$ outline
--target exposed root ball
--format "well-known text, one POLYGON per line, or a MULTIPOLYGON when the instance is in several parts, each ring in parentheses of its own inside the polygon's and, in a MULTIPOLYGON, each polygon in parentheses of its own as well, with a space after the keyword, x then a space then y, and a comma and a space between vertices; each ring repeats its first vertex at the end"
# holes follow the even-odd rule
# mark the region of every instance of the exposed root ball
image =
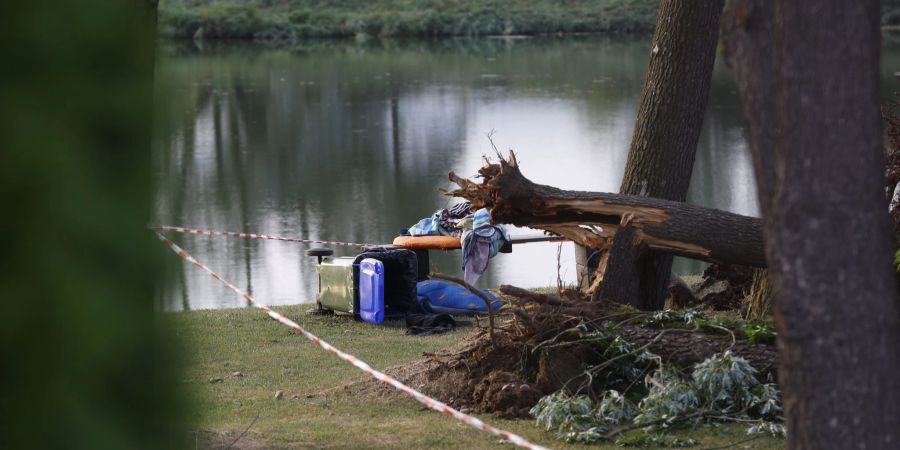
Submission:
MULTIPOLYGON (((645 328, 638 323, 647 315, 584 301, 562 301, 554 297, 527 294, 526 302, 510 308, 513 312, 495 331, 495 344, 491 343, 486 330, 480 330, 454 347, 428 356, 424 359, 386 371, 401 381, 460 410, 481 413, 493 413, 504 418, 528 418, 530 409, 543 396, 562 389, 575 393, 591 395, 603 389, 624 389, 646 374, 644 369, 633 371, 623 386, 620 374, 600 373, 595 368, 610 366, 620 360, 623 354, 609 351, 614 347, 632 349, 624 356, 637 355, 647 349, 659 357, 653 359, 688 373, 697 362, 728 349, 746 358, 759 370, 760 379, 768 378, 774 365, 775 349, 770 346, 733 342, 731 336, 706 334, 683 329, 671 329, 662 337, 663 330, 645 328)), ((364 389, 385 395, 395 395, 390 387, 370 382, 364 389)))

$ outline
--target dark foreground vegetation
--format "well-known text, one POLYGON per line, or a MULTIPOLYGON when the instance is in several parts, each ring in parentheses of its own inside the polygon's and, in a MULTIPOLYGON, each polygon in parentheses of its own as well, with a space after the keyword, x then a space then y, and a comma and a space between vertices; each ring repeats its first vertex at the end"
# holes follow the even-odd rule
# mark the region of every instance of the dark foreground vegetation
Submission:
MULTIPOLYGON (((629 33, 647 33, 653 30, 658 2, 654 0, 575 0, 562 2, 550 0, 464 0, 448 1, 426 0, 347 0, 333 1, 311 0, 161 0, 159 4, 160 32, 163 36, 185 38, 288 40, 306 37, 386 36, 456 36, 575 33, 590 32, 629 33)), ((892 27, 900 26, 900 0, 886 0, 883 4, 882 25, 892 27)))

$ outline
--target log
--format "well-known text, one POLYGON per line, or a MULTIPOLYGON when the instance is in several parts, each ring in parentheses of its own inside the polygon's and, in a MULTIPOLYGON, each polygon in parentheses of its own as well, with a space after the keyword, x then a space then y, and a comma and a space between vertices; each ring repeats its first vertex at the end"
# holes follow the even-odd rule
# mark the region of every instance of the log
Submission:
POLYGON ((757 371, 758 380, 765 382, 768 378, 774 379, 777 371, 776 361, 777 351, 776 346, 760 344, 753 344, 743 341, 733 342, 729 336, 700 333, 668 333, 665 337, 654 342, 654 338, 659 334, 661 330, 644 328, 637 325, 627 325, 622 327, 622 336, 637 346, 650 345, 647 350, 661 357, 664 364, 673 366, 689 372, 695 364, 699 363, 712 356, 730 350, 737 355, 746 359, 757 371))
POLYGON ((645 247, 650 250, 712 262, 721 262, 766 268, 763 240, 762 224, 760 219, 684 203, 629 195, 595 192, 563 190, 555 187, 533 183, 521 174, 514 152, 510 151, 508 159, 498 154, 498 163, 486 162, 477 175, 484 180, 479 183, 461 177, 450 171, 449 179, 460 187, 447 193, 447 195, 465 198, 478 208, 490 208, 492 221, 540 229, 558 234, 579 244, 593 248, 607 248, 609 238, 614 237, 623 215, 629 214, 629 223, 633 228, 632 245, 645 247))

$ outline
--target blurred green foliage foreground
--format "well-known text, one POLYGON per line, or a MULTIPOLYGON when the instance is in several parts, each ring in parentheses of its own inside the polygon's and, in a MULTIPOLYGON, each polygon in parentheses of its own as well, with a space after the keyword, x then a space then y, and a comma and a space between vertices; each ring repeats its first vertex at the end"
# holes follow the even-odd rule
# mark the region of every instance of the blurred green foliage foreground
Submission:
POLYGON ((4 60, 0 67, 0 280, 2 300, 0 338, 0 449, 143 449, 179 447, 174 423, 180 422, 176 393, 159 377, 173 363, 167 353, 175 346, 156 339, 153 294, 159 259, 168 255, 145 228, 150 210, 150 174, 149 153, 155 20, 152 5, 145 0, 6 0, 0 3, 0 44, 4 60))

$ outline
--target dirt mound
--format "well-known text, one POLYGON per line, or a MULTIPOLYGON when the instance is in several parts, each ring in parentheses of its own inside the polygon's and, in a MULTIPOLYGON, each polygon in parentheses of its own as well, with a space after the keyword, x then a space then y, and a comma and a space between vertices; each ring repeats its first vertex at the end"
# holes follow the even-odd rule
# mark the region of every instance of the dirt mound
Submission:
MULTIPOLYGON (((492 346, 485 330, 481 330, 450 349, 428 355, 424 358, 405 365, 389 368, 384 372, 403 383, 464 412, 491 413, 500 418, 528 418, 528 411, 546 392, 515 374, 523 347, 514 343, 505 332, 498 332, 498 346, 492 346)), ((323 391, 318 395, 328 395, 338 390, 349 394, 376 397, 392 397, 404 395, 392 387, 373 379, 367 379, 361 382, 353 382, 323 391)))

